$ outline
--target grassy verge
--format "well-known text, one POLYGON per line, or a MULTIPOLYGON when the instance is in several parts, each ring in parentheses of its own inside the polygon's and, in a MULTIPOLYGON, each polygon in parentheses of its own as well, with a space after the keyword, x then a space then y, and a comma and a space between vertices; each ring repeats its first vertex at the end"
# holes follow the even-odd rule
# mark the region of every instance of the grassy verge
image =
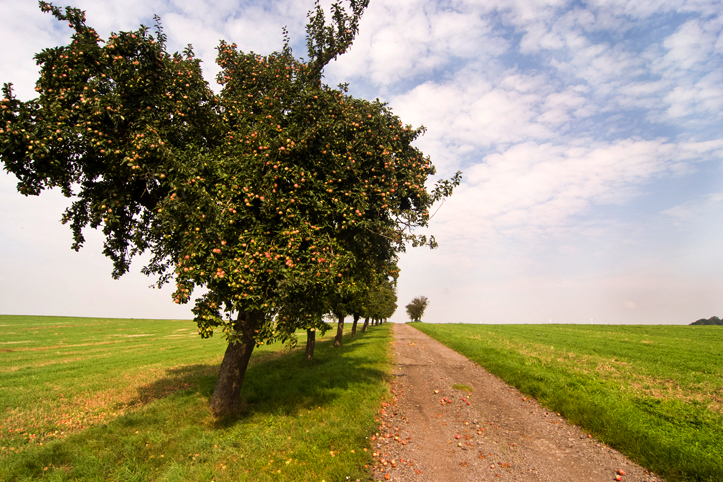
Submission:
POLYGON ((0 316, 0 416, 0 481, 47 480, 190 481, 345 480, 369 480, 365 465, 371 462, 368 437, 375 426, 374 417, 380 400, 387 394, 389 326, 378 326, 352 340, 347 335, 343 349, 333 349, 329 333, 317 346, 313 364, 303 360, 304 335, 300 333, 298 349, 267 345, 256 350, 242 389, 245 412, 231 420, 213 420, 207 407, 225 345, 223 339, 201 340, 195 334, 195 325, 190 322, 161 320, 114 320, 102 319, 0 316))
POLYGON ((723 473, 723 327, 707 326, 632 326, 413 324, 417 328, 471 359, 550 409, 559 412, 594 435, 670 481, 720 481, 723 473))

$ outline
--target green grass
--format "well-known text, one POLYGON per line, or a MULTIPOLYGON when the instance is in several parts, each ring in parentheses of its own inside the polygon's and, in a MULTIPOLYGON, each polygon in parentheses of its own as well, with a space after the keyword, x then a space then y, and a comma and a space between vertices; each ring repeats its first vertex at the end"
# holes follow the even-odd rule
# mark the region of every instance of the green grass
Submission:
POLYGON ((200 340, 191 321, 0 316, 0 481, 48 480, 187 481, 347 480, 369 480, 367 465, 372 462, 368 437, 375 426, 374 418, 381 399, 386 398, 389 373, 389 325, 375 327, 353 339, 346 336, 343 349, 333 348, 331 332, 317 346, 313 363, 303 360, 304 335, 299 336, 299 348, 291 349, 276 344, 255 349, 242 391, 244 413, 230 419, 215 420, 207 408, 225 346, 224 339, 200 340))
POLYGON ((425 324, 414 326, 474 361, 523 392, 538 399, 540 404, 562 414, 594 435, 670 481, 723 481, 723 327, 707 326, 635 326, 425 324))
POLYGON ((462 391, 473 392, 473 389, 469 386, 465 384, 453 384, 452 387, 453 389, 462 391))

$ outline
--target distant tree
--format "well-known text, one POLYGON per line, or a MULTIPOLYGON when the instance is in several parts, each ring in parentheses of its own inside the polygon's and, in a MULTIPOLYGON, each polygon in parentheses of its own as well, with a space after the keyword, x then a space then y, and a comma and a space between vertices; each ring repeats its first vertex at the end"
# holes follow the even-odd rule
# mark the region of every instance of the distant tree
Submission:
POLYGON ((414 298, 406 307, 406 310, 412 322, 420 322, 425 310, 429 303, 428 298, 424 296, 414 298))
POLYGON ((365 322, 361 332, 364 332, 368 328, 370 319, 374 325, 378 324, 383 320, 392 316, 397 307, 396 281, 396 277, 389 278, 384 276, 378 278, 373 286, 367 294, 367 298, 364 304, 364 309, 361 315, 365 317, 365 322))
POLYGON ((723 325, 723 320, 716 316, 714 316, 708 319, 700 319, 690 324, 693 325, 723 325))

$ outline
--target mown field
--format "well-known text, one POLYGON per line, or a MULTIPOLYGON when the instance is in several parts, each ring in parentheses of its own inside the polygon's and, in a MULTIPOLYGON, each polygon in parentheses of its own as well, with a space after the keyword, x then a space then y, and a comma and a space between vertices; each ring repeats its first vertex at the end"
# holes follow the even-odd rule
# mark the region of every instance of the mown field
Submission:
POLYGON ((179 481, 368 480, 370 474, 364 466, 372 462, 368 437, 375 426, 374 418, 381 399, 386 398, 389 372, 389 325, 374 327, 353 339, 345 335, 342 349, 331 347, 333 332, 317 342, 314 363, 303 359, 304 336, 300 334, 298 349, 275 345, 256 348, 243 386, 244 412, 232 419, 214 420, 207 407, 226 343, 220 336, 204 341, 197 336, 195 323, 187 321, 0 316, 0 481, 51 480, 179 481))
POLYGON ((615 447, 669 481, 723 481, 723 326, 484 325, 414 323, 415 327, 476 362, 521 391, 538 399, 541 405, 560 413, 601 440, 615 447))

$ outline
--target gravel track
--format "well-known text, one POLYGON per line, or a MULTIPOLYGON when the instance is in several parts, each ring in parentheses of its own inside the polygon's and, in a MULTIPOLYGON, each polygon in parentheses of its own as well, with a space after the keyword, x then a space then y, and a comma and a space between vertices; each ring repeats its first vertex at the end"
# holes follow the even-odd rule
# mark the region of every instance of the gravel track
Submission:
POLYGON ((623 471, 622 480, 628 482, 662 482, 662 480, 631 461, 615 450, 599 442, 557 414, 543 408, 466 358, 406 324, 395 324, 393 328, 396 363, 392 386, 393 402, 383 407, 373 445, 376 463, 372 471, 376 480, 435 482, 442 481, 532 481, 559 482, 612 481, 623 471), (455 384, 468 386, 472 391, 453 389, 455 384))

